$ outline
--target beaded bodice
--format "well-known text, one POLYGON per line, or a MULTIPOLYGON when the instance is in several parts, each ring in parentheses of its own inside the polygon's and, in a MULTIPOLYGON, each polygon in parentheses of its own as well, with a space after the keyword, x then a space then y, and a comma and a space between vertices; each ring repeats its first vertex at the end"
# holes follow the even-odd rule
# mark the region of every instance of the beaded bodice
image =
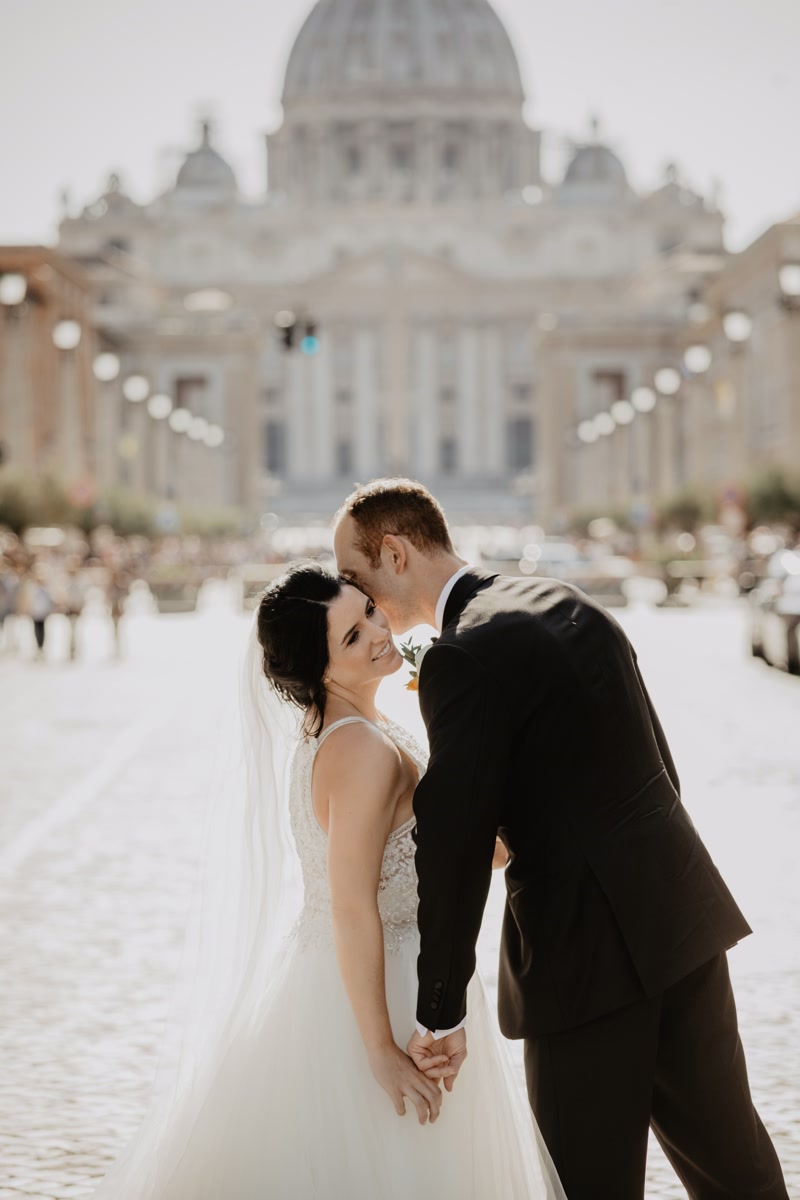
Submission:
MULTIPOLYGON (((328 840, 314 813, 311 784, 314 760, 320 743, 311 737, 299 743, 293 760, 290 789, 290 813, 292 829, 302 870, 304 897, 303 909, 293 931, 300 944, 308 948, 328 948, 334 945, 327 863, 328 840)), ((378 904, 383 926, 385 949, 391 953, 416 933, 417 898, 417 880, 414 863, 415 845, 411 834, 415 823, 413 817, 389 835, 384 854, 378 893, 378 904)), ((380 727, 423 773, 428 757, 410 733, 394 722, 381 720, 380 727)))

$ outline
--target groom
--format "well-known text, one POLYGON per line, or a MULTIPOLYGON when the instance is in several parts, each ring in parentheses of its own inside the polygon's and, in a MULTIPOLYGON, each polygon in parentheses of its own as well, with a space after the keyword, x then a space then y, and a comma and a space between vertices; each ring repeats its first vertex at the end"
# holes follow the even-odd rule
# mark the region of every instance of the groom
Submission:
POLYGON ((335 549, 339 569, 374 599, 397 634, 425 622, 440 632, 420 669, 419 698, 430 741, 430 765, 415 794, 420 936, 417 1030, 407 1049, 421 1067, 437 1042, 457 1070, 466 1056, 466 1002, 498 831, 510 854, 499 976, 499 1019, 504 1036, 523 1040, 530 1102, 569 1200, 641 1200, 644 1190, 648 1130, 651 1126, 691 1198, 787 1200, 780 1164, 751 1100, 725 951, 751 932, 681 804, 676 768, 626 635, 608 613, 574 588, 554 580, 502 577, 469 567, 455 555, 443 511, 424 486, 391 478, 357 488, 336 516, 335 549))

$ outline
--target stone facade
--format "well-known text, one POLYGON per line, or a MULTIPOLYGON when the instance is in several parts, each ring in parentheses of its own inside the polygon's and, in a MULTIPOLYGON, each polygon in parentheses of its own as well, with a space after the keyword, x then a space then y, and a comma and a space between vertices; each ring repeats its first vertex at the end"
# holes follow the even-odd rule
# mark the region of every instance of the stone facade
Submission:
POLYGON ((18 295, 0 289, 0 462, 28 476, 47 474, 66 480, 77 502, 91 502, 100 470, 92 359, 96 343, 92 331, 92 299, 89 281, 72 261, 42 246, 0 247, 0 282, 19 284, 18 295), (57 346, 63 323, 74 324, 73 331, 66 330, 69 345, 57 346))
MULTIPOLYGON (((267 140, 269 177, 261 200, 245 201, 207 123, 170 190, 140 208, 116 180, 79 215, 65 215, 60 227, 60 251, 80 264, 92 283, 97 326, 122 359, 122 374, 140 372, 177 404, 226 430, 225 446, 213 452, 149 421, 141 404, 135 416, 141 454, 130 468, 133 484, 173 498, 300 514, 330 511, 354 481, 385 473, 412 474, 432 486, 454 512, 468 516, 529 516, 556 525, 576 508, 635 507, 642 511, 696 473, 692 393, 707 382, 685 376, 679 397, 588 445, 575 432, 668 366, 680 367, 687 340, 713 336, 723 289, 738 277, 724 250, 722 216, 715 202, 688 189, 673 166, 657 189, 642 195, 631 186, 624 165, 594 126, 558 181, 542 178, 538 133, 523 121, 524 92, 510 38, 486 0, 324 1, 314 7, 289 56, 283 96, 284 122, 267 140), (289 310, 298 320, 290 351, 274 318, 289 310), (690 322, 709 286, 708 318, 703 326, 690 322)), ((726 451, 717 468, 721 483, 747 465, 726 451)))

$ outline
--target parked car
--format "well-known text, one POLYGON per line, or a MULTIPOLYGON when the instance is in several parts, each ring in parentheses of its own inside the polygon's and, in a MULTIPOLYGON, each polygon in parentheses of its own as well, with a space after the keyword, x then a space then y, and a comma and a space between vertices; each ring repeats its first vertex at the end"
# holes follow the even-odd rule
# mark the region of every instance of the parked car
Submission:
POLYGON ((751 612, 751 647, 753 655, 792 674, 800 674, 800 551, 784 550, 773 555, 769 561, 766 577, 750 592, 751 612))
POLYGON ((627 557, 598 551, 597 556, 587 553, 569 541, 554 537, 546 537, 542 540, 523 546, 496 548, 484 554, 483 567, 503 573, 554 578, 574 585, 607 607, 624 607, 627 603, 626 582, 634 572, 633 563, 627 557))

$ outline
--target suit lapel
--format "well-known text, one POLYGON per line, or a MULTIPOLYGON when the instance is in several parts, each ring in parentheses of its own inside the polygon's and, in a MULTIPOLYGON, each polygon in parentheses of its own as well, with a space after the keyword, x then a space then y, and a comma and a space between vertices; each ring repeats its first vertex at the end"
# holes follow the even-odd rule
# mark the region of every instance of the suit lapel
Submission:
POLYGON ((472 568, 457 580, 446 602, 443 618, 443 631, 459 616, 469 599, 479 587, 487 584, 497 577, 497 573, 492 573, 484 571, 479 568, 472 568))

